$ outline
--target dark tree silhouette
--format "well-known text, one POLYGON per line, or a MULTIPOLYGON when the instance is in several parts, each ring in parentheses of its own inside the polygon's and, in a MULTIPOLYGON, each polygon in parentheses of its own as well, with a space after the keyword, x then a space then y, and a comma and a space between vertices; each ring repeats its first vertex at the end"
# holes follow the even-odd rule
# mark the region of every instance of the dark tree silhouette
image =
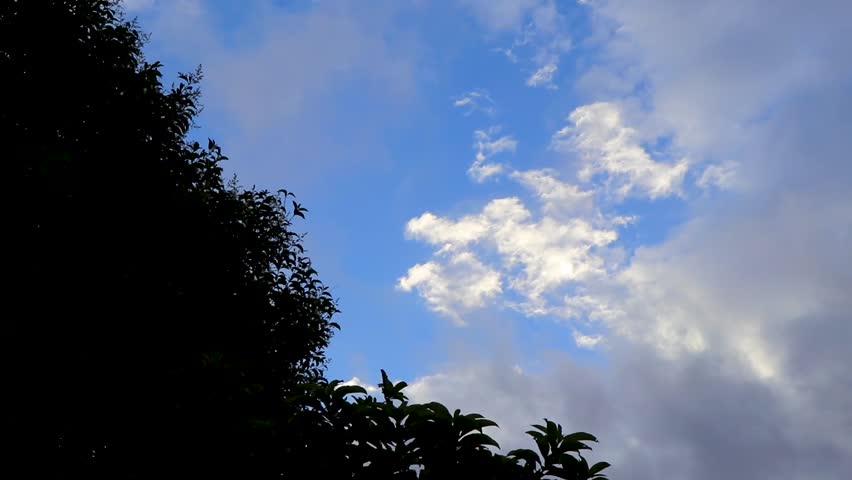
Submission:
POLYGON ((212 141, 203 146, 186 140, 199 109, 198 72, 180 76, 176 85, 162 87, 159 63, 146 63, 141 50, 144 39, 135 25, 124 20, 115 2, 100 0, 0 1, 0 78, 4 78, 0 114, 5 177, 12 193, 7 202, 6 314, 2 324, 3 426, 10 441, 5 453, 18 460, 30 459, 32 468, 85 469, 87 465, 128 464, 127 472, 160 476, 164 465, 203 463, 211 467, 254 453, 237 433, 253 415, 274 407, 285 389, 297 383, 319 379, 325 362, 324 351, 334 329, 335 302, 317 277, 290 222, 306 211, 288 193, 247 190, 222 180, 220 162, 226 159, 212 141))
POLYGON ((540 479, 546 476, 576 480, 600 478, 606 463, 589 466, 580 454, 595 437, 585 433, 563 434, 561 426, 549 421, 530 432, 540 451, 516 450, 501 456, 484 428, 497 425, 477 414, 451 413, 441 404, 413 405, 403 395, 404 383, 392 384, 383 373, 381 401, 367 395, 362 388, 324 380, 325 350, 335 328, 336 304, 307 258, 292 221, 307 211, 286 191, 266 192, 223 181, 220 163, 226 159, 212 140, 202 145, 187 139, 199 109, 200 71, 182 75, 168 88, 161 84, 160 64, 146 62, 142 54, 143 36, 135 24, 124 19, 117 2, 107 0, 1 0, 0 5, 0 136, 7 182, 5 310, 0 328, 0 436, 0 471, 4 478, 161 478, 540 479))

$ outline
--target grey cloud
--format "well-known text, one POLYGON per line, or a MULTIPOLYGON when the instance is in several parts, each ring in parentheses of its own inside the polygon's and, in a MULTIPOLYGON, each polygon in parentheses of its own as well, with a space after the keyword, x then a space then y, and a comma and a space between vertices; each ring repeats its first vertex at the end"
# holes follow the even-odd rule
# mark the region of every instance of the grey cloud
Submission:
POLYGON ((852 4, 843 0, 828 0, 809 2, 786 0, 769 2, 728 0, 709 2, 697 0, 655 0, 644 2, 625 0, 594 2, 600 14, 616 32, 609 44, 609 52, 615 58, 639 65, 654 88, 653 102, 659 115, 676 128, 679 138, 685 145, 727 151, 718 142, 724 138, 728 144, 737 139, 741 127, 757 120, 793 89, 829 84, 848 74, 852 66, 847 18, 852 14, 852 4))
MULTIPOLYGON (((232 20, 226 30, 213 5, 195 0, 176 0, 172 2, 158 2, 144 26, 152 31, 152 46, 158 54, 166 54, 188 63, 180 68, 191 68, 201 62, 206 76, 203 85, 204 103, 227 127, 220 138, 235 158, 252 158, 268 174, 286 168, 288 186, 298 190, 300 183, 315 175, 346 167, 361 157, 381 162, 383 147, 376 120, 409 100, 416 92, 416 49, 408 41, 411 37, 396 30, 395 18, 407 7, 400 2, 373 2, 367 7, 355 1, 319 2, 304 10, 294 10, 263 1, 246 3, 240 16, 232 20), (353 101, 370 104, 371 108, 359 113, 357 123, 342 114, 340 104, 353 101), (387 39, 392 33, 395 40, 392 45, 387 39), (298 168, 286 162, 300 162, 298 168)), ((248 177, 249 182, 269 180, 248 177)))
POLYGON ((199 55, 209 76, 206 82, 210 95, 217 105, 222 104, 250 131, 274 121, 292 121, 314 109, 316 101, 344 83, 360 77, 383 82, 386 92, 402 92, 410 88, 413 77, 409 60, 391 47, 382 35, 392 28, 392 13, 377 14, 379 10, 367 12, 351 2, 321 3, 304 12, 293 12, 263 3, 251 4, 245 19, 236 23, 237 32, 228 34, 216 30, 215 12, 207 10, 208 5, 182 0, 162 7, 154 31, 168 40, 167 47, 182 55, 199 55))
MULTIPOLYGON (((532 446, 520 433, 545 416, 560 422, 566 429, 592 431, 600 440, 592 459, 613 462, 612 478, 646 480, 663 477, 695 480, 728 479, 840 479, 852 472, 852 458, 848 453, 849 434, 835 433, 830 429, 815 431, 811 422, 803 422, 800 417, 814 411, 815 404, 789 399, 775 387, 740 372, 729 358, 703 353, 671 361, 650 350, 623 345, 604 368, 588 367, 556 354, 549 356, 549 369, 535 374, 522 373, 511 367, 507 359, 450 367, 445 374, 425 378, 413 384, 413 398, 419 401, 436 399, 454 407, 480 412, 500 423, 500 429, 492 433, 505 449, 532 446)), ((846 425, 851 417, 847 410, 832 410, 819 416, 846 425)))

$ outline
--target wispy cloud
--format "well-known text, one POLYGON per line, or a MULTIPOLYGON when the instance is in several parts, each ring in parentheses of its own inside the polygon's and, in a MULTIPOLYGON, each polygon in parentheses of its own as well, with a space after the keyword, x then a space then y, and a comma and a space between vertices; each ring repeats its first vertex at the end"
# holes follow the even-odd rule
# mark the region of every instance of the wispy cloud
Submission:
POLYGON ((505 152, 515 152, 517 148, 518 142, 511 135, 505 135, 495 138, 500 132, 500 127, 491 127, 484 130, 476 130, 474 133, 474 146, 476 153, 474 161, 468 169, 468 175, 477 182, 481 183, 487 179, 503 172, 505 167, 499 163, 488 163, 488 160, 495 155, 505 152))
POLYGON ((545 87, 551 89, 555 89, 559 88, 553 83, 553 77, 558 68, 555 63, 548 63, 537 70, 527 79, 526 84, 531 87, 545 87))
POLYGON ((480 89, 475 89, 457 98, 453 102, 453 106, 457 108, 462 108, 466 116, 478 111, 486 114, 492 116, 496 113, 496 104, 487 91, 480 89))
POLYGON ((480 22, 492 32, 511 32, 514 38, 509 46, 496 47, 492 50, 502 53, 511 63, 517 63, 522 59, 533 66, 534 71, 526 81, 526 86, 557 89, 554 79, 562 55, 571 50, 572 42, 565 27, 566 21, 553 0, 460 0, 461 4, 469 9, 480 22))

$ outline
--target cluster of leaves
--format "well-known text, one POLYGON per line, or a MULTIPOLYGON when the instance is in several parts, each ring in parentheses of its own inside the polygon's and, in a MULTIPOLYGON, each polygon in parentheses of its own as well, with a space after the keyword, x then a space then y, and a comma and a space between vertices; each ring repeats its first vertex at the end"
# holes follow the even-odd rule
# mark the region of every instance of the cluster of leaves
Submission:
MULTIPOLYGON (((606 478, 601 472, 610 465, 604 462, 589 465, 580 452, 591 449, 586 443, 597 441, 593 435, 582 432, 564 434, 561 426, 549 420, 528 432, 538 446, 538 452, 527 449, 512 450, 505 455, 497 453, 498 443, 483 431, 488 427, 497 427, 496 423, 478 414, 463 414, 458 410, 451 412, 441 403, 411 404, 403 393, 406 382, 392 383, 382 370, 381 399, 375 398, 359 385, 343 385, 338 381, 305 385, 301 393, 288 399, 288 403, 297 407, 299 413, 288 417, 282 427, 289 432, 288 451, 312 465, 312 470, 321 478, 384 479, 433 479, 458 478, 529 480, 547 478, 581 480, 606 478)), ((271 422, 265 426, 275 428, 271 422)), ((300 478, 295 472, 292 478, 300 478)))

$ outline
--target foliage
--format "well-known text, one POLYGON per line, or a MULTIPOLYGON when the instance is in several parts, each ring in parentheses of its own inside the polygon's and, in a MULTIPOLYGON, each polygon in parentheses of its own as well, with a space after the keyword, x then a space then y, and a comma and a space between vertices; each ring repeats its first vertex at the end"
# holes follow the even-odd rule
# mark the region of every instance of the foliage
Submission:
MULTIPOLYGON (((534 430, 527 432, 535 441, 538 451, 526 449, 513 450, 504 455, 494 452, 500 445, 483 430, 489 427, 496 427, 496 423, 477 414, 463 414, 458 410, 451 412, 441 403, 411 404, 404 394, 405 382, 392 383, 382 370, 381 399, 375 398, 360 386, 342 384, 338 381, 305 385, 302 393, 287 400, 297 407, 298 414, 288 416, 281 428, 289 432, 286 449, 309 465, 318 478, 384 479, 431 479, 462 478, 527 480, 547 478, 574 479, 606 479, 601 472, 610 465, 602 462, 590 466, 580 451, 591 449, 586 443, 596 441, 595 436, 582 432, 564 434, 560 425, 545 419, 545 425, 534 425, 534 430)), ((274 421, 264 424, 271 429, 276 428, 274 421)), ((291 476, 300 479, 298 471, 291 476)))

